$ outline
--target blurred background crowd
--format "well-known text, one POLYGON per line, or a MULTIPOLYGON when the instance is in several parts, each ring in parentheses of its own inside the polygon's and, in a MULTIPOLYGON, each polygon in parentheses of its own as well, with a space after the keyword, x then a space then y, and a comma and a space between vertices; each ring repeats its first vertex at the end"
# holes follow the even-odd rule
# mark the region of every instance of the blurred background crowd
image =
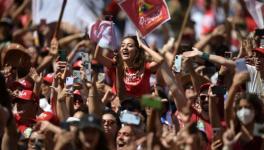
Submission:
MULTIPOLYGON (((171 19, 157 28, 143 39, 126 14, 118 5, 119 0, 87 0, 79 1, 84 7, 70 5, 76 0, 68 0, 62 21, 59 27, 56 21, 50 21, 53 17, 57 19, 63 1, 59 0, 54 2, 55 7, 47 7, 44 0, 0 0, 0 129, 1 149, 20 150, 28 149, 47 150, 76 150, 141 150, 145 149, 192 150, 264 150, 263 100, 264 96, 264 29, 260 29, 248 10, 245 1, 251 0, 164 0, 167 4, 171 19), (118 49, 112 50, 101 47, 95 42, 89 39, 89 25, 98 18, 113 21, 115 26, 118 49), (75 21, 78 14, 81 19, 81 23, 75 21), (42 8, 42 12, 38 12, 36 8, 42 8)), ((51 6, 54 1, 49 1, 51 6)))

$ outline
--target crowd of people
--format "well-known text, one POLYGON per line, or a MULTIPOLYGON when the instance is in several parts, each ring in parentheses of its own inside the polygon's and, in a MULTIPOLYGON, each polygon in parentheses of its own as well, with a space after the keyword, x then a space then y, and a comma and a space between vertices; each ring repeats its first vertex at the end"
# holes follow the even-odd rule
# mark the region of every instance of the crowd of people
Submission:
POLYGON ((242 0, 193 0, 192 8, 185 26, 181 28, 181 22, 188 6, 188 1, 172 0, 166 0, 172 19, 146 37, 146 41, 138 34, 115 1, 104 1, 102 15, 112 15, 121 39, 117 50, 105 49, 90 40, 87 34, 70 28, 63 22, 57 36, 53 36, 56 23, 46 23, 44 18, 38 26, 31 23, 31 0, 13 0, 8 10, 0 11, 0 109, 0 129, 1 149, 6 150, 101 150, 208 150, 264 150, 264 100, 264 29, 259 29, 250 16, 242 0))

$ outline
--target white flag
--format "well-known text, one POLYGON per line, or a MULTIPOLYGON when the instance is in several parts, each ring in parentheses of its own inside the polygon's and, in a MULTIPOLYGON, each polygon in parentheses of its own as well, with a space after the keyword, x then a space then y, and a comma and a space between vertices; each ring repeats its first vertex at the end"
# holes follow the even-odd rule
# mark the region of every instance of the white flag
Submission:
POLYGON ((260 28, 264 28, 263 12, 263 7, 264 3, 263 0, 244 0, 248 10, 252 17, 256 23, 259 29, 260 28))
MULTIPOLYGON (((98 17, 102 14, 102 11, 104 7, 104 3, 103 0, 68 0, 65 8, 62 20, 62 22, 66 22, 76 27, 80 30, 84 31, 86 27, 87 27, 91 24, 96 21, 98 17)), ((41 19, 45 19, 47 23, 50 23, 58 21, 59 15, 63 1, 64 0, 32 0, 32 14, 33 24, 39 24, 41 20, 41 19)))

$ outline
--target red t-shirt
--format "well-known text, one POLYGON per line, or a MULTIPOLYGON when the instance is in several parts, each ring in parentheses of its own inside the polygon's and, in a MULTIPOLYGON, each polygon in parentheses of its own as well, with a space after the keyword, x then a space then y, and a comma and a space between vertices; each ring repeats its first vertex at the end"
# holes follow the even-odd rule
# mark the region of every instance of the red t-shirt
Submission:
MULTIPOLYGON (((125 85, 125 89, 126 95, 135 97, 139 97, 145 94, 151 93, 150 92, 150 83, 149 81, 151 73, 149 63, 145 63, 145 66, 143 72, 141 73, 140 74, 138 70, 130 69, 130 68, 125 71, 125 74, 123 80, 125 85)), ((112 92, 116 94, 116 68, 113 67, 113 68, 108 69, 107 72, 108 75, 111 79, 113 83, 112 88, 112 92)))

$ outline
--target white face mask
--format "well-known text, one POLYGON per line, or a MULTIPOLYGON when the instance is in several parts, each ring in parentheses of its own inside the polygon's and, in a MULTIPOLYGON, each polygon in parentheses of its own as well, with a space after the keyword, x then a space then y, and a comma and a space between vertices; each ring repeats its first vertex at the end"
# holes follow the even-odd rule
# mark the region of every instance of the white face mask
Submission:
POLYGON ((237 116, 240 121, 245 125, 249 124, 254 118, 255 116, 255 112, 247 108, 243 108, 239 110, 236 112, 236 114, 237 116))

